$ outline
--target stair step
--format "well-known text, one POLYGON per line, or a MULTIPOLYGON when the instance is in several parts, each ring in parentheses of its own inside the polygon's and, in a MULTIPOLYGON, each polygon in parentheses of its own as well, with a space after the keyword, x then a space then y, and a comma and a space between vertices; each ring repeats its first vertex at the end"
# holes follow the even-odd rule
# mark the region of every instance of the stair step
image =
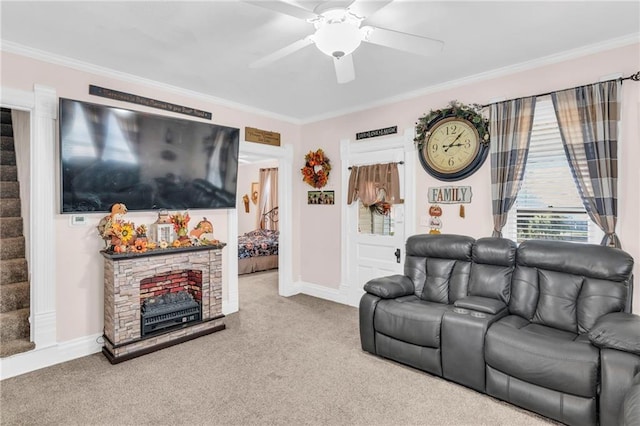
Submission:
POLYGON ((7 238, 3 238, 0 242, 0 260, 17 259, 21 258, 25 258, 25 240, 23 236, 17 236, 19 237, 7 238))
POLYGON ((0 138, 0 149, 10 151, 14 151, 15 149, 13 136, 6 136, 2 135, 0 138))
POLYGON ((11 119, 11 110, 7 108, 1 108, 0 111, 0 122, 3 123, 8 123, 12 122, 11 119))
POLYGON ((0 198, 0 217, 21 217, 21 206, 19 198, 0 198))
POLYGON ((12 123, 0 123, 0 134, 3 136, 8 136, 12 137, 13 135, 12 123))
POLYGON ((0 181, 17 181, 17 167, 14 165, 0 165, 0 181))
POLYGON ((35 343, 29 341, 29 339, 17 339, 12 341, 3 342, 0 348, 0 358, 8 357, 17 354, 29 351, 35 349, 35 343))
POLYGON ((0 217, 0 238, 10 238, 23 236, 23 219, 20 217, 12 217, 4 218, 0 217))
POLYGON ((0 285, 0 313, 29 308, 30 304, 30 283, 25 281, 26 282, 22 282, 0 285))
POLYGON ((4 313, 0 313, 0 342, 4 347, 4 342, 20 339, 30 339, 30 326, 29 319, 30 311, 29 307, 24 309, 16 310, 4 313))
POLYGON ((26 259, 22 258, 23 259, 16 259, 0 260, 0 285, 28 281, 28 267, 26 259))
POLYGON ((11 150, 0 150, 0 165, 16 165, 16 158, 15 151, 11 150))
POLYGON ((0 198, 20 198, 20 186, 18 181, 0 181, 0 198))

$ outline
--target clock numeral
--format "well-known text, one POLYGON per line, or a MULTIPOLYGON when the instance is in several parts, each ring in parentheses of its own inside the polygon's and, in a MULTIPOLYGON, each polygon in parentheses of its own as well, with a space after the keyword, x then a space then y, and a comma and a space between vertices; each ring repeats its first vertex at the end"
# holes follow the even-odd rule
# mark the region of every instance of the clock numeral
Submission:
POLYGON ((449 158, 448 165, 450 166, 454 166, 455 163, 453 158, 449 158))
POLYGON ((437 144, 433 144, 431 147, 432 152, 435 153, 436 153, 438 149, 438 145, 437 144))
POLYGON ((465 142, 465 146, 466 148, 470 148, 471 146, 471 142, 468 138, 465 142))
POLYGON ((455 125, 451 125, 453 126, 447 126, 446 129, 446 134, 447 136, 451 135, 455 135, 457 132, 457 126, 455 125))

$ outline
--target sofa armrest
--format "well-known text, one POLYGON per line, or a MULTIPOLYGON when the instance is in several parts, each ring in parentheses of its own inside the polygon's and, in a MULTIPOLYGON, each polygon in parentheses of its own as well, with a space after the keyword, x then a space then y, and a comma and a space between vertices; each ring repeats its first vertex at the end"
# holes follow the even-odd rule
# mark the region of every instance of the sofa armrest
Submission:
POLYGON ((385 277, 375 278, 369 281, 365 284, 364 289, 366 292, 377 296, 384 299, 392 299, 403 296, 414 294, 415 290, 414 285, 410 278, 404 275, 393 275, 385 277))
POLYGON ((622 411, 621 415, 622 417, 621 426, 631 426, 637 423, 640 418, 640 373, 635 375, 631 388, 627 392, 622 405, 622 411))
POLYGON ((477 296, 469 296, 459 299, 454 302, 454 307, 462 308, 494 315, 506 309, 507 308, 506 304, 502 301, 490 298, 477 296))
POLYGON ((598 319, 588 334, 591 343, 601 348, 609 348, 632 353, 636 355, 640 355, 640 316, 622 312, 617 312, 604 315, 598 319))

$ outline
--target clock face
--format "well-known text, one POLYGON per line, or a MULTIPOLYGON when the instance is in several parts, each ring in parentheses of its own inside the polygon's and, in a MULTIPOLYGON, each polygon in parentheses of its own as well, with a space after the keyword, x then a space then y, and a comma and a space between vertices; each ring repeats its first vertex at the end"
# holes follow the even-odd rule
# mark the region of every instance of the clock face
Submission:
POLYGON ((480 145, 478 133, 475 127, 468 121, 460 118, 450 117, 442 120, 435 124, 431 130, 427 141, 422 148, 422 157, 426 162, 426 169, 431 173, 431 169, 438 175, 455 175, 463 171, 471 165, 477 160, 480 149, 480 145))

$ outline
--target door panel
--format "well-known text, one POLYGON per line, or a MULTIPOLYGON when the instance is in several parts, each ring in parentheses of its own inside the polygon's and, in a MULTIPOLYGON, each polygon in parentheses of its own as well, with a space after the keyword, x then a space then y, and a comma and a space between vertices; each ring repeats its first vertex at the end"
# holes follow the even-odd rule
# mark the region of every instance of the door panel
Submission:
MULTIPOLYGON (((407 174, 413 171, 412 167, 407 168, 405 163, 398 167, 400 182, 400 191, 405 203, 393 205, 391 212, 393 223, 391 235, 377 235, 358 231, 360 212, 358 200, 345 207, 347 240, 346 247, 347 260, 346 265, 346 277, 349 288, 348 303, 357 307, 360 299, 364 293, 363 287, 366 282, 374 278, 403 273, 406 224, 405 219, 405 210, 411 208, 411 200, 407 198, 407 174), (400 250, 399 262, 396 255, 396 250, 400 250)), ((364 145, 360 143, 352 143, 352 151, 347 154, 349 166, 355 166, 394 162, 404 162, 407 146, 407 135, 386 139, 384 144, 374 145, 364 145)), ((412 148, 412 139, 408 139, 410 148, 412 148)), ((348 181, 349 175, 344 178, 348 181)))

